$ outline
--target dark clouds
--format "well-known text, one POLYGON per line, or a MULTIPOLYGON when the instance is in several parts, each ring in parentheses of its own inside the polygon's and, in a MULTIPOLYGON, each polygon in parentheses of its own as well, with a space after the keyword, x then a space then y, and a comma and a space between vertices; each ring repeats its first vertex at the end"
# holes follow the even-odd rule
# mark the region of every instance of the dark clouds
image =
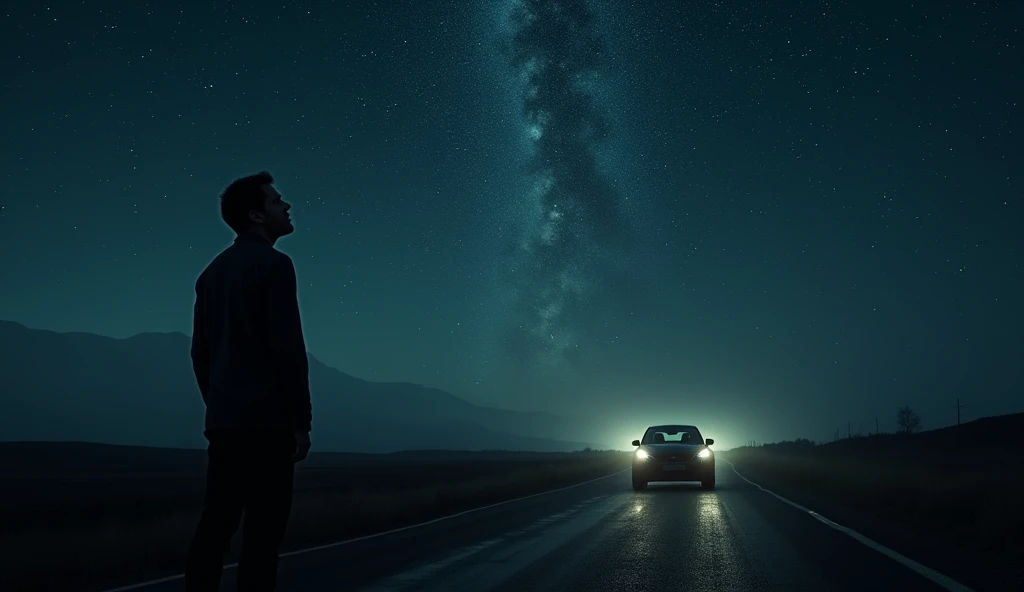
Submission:
POLYGON ((514 296, 514 311, 505 343, 517 362, 551 364, 574 359, 579 353, 581 324, 575 321, 588 295, 601 286, 599 267, 622 227, 617 195, 597 165, 596 150, 610 135, 608 124, 596 106, 594 93, 602 91, 596 80, 606 49, 596 29, 594 18, 583 1, 573 0, 566 2, 529 1, 517 4, 512 10, 510 22, 514 30, 510 50, 511 63, 522 84, 520 100, 532 151, 526 171, 533 183, 528 198, 531 202, 524 235, 516 246, 508 279, 514 296))

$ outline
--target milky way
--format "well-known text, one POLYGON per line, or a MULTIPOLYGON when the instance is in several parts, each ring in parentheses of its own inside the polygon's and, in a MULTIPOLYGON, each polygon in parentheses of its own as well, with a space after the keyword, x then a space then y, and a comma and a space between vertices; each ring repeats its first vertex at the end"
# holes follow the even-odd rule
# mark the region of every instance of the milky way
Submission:
POLYGON ((191 333, 195 276, 234 238, 217 209, 217 196, 233 178, 266 168, 292 206, 297 231, 276 245, 295 262, 307 347, 318 360, 363 380, 425 384, 492 407, 591 416, 623 447, 648 425, 672 415, 728 440, 831 439, 838 426, 891 429, 898 407, 911 405, 927 428, 956 423, 959 397, 965 419, 1024 410, 1024 266, 1022 260, 1024 125, 1024 2, 754 2, 608 1, 326 2, 169 3, 111 2, 7 2, 3 18, 5 127, 0 144, 0 255, 0 318, 40 329, 129 337, 142 332, 191 333))
POLYGON ((558 363, 576 358, 580 351, 579 323, 573 323, 588 295, 596 288, 596 270, 620 226, 616 195, 599 169, 595 155, 596 148, 608 135, 608 126, 595 106, 592 80, 604 56, 604 45, 595 30, 595 23, 584 2, 577 0, 565 2, 533 1, 518 3, 512 8, 511 23, 514 29, 510 59, 522 85, 520 99, 532 150, 526 172, 532 181, 525 231, 515 251, 508 279, 515 298, 513 318, 505 342, 514 358, 521 363, 558 363))

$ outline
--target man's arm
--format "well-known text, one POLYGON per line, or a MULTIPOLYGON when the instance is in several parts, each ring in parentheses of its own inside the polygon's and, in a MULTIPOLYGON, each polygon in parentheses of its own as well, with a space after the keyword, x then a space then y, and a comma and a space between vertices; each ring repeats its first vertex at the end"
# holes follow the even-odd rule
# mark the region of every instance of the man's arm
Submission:
POLYGON ((269 315, 271 348, 278 353, 280 365, 280 383, 293 404, 296 423, 296 430, 308 432, 311 427, 311 405, 308 378, 308 361, 301 324, 297 295, 297 282, 293 262, 288 256, 282 255, 273 266, 274 271, 270 280, 269 315))
POLYGON ((194 307, 194 323, 191 350, 192 363, 198 386, 205 403, 209 393, 209 347, 205 329, 204 308, 204 295, 197 280, 196 289, 196 299, 194 307))

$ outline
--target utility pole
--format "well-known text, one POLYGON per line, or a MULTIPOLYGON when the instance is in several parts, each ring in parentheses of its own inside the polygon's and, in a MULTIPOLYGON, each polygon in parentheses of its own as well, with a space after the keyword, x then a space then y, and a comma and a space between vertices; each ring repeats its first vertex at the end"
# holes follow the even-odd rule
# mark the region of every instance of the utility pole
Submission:
POLYGON ((848 440, 851 436, 851 422, 848 421, 848 440))
POLYGON ((876 437, 879 433, 878 422, 878 418, 877 415, 875 419, 876 427, 876 437))

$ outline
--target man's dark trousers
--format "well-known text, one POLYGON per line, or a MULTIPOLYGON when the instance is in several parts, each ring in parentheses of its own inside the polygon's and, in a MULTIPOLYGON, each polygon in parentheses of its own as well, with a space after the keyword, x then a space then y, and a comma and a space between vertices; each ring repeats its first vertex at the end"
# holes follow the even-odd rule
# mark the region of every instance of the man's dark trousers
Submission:
POLYGON ((237 578, 238 591, 271 590, 275 589, 279 547, 284 537, 291 508, 294 465, 292 458, 296 446, 294 432, 238 429, 206 432, 209 442, 206 493, 203 511, 189 550, 186 567, 185 585, 187 592, 213 592, 219 588, 225 554, 244 514, 237 578))

